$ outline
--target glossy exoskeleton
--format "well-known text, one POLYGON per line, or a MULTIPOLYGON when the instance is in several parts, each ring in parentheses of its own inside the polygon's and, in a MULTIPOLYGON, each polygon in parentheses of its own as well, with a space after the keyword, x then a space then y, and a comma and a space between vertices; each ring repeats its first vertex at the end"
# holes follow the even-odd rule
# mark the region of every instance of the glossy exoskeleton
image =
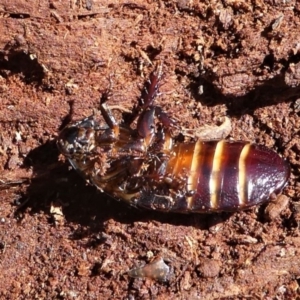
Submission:
POLYGON ((162 75, 161 69, 157 69, 148 80, 137 105, 133 108, 132 113, 119 124, 115 120, 106 103, 109 94, 104 93, 100 101, 100 111, 104 121, 97 121, 95 116, 91 116, 82 120, 69 125, 62 130, 58 138, 58 146, 62 154, 66 156, 74 168, 85 177, 88 182, 115 198, 123 200, 132 205, 154 210, 178 212, 205 212, 234 211, 247 208, 268 200, 270 196, 280 193, 289 178, 290 169, 286 161, 273 151, 263 146, 241 141, 229 141, 223 140, 215 141, 177 142, 171 133, 175 125, 174 121, 165 114, 160 107, 154 105, 154 99, 158 93, 159 83, 162 75))

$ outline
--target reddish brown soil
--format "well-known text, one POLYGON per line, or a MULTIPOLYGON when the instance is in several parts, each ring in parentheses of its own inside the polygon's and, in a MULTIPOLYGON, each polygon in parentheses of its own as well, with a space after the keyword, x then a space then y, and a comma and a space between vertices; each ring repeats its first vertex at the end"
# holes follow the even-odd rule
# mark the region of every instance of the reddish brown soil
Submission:
POLYGON ((300 102, 297 98, 300 90, 300 5, 298 1, 128 1, 43 1, 2 0, 0 4, 0 264, 0 299, 280 299, 295 299, 299 294, 300 272, 300 233, 299 176, 300 154, 299 138, 300 122, 300 102), (88 185, 60 158, 55 142, 59 129, 69 110, 69 101, 74 101, 74 119, 82 118, 91 114, 98 102, 100 91, 108 87, 110 76, 113 83, 111 105, 121 105, 129 110, 136 101, 145 80, 157 61, 163 61, 165 77, 157 102, 185 128, 199 128, 206 124, 212 125, 219 124, 226 115, 231 119, 233 128, 229 138, 254 141, 274 149, 291 163, 292 175, 284 193, 289 199, 289 204, 276 206, 279 216, 267 216, 262 207, 238 213, 211 215, 188 215, 166 214, 139 210, 109 198, 88 185), (166 281, 161 282, 148 278, 132 278, 125 272, 151 262, 156 257, 162 257, 170 268, 166 281))

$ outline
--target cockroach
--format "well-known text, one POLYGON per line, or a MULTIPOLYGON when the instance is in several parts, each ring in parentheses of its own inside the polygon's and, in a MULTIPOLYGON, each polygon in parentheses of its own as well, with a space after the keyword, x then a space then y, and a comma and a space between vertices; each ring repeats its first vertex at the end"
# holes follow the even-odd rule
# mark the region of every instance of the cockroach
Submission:
POLYGON ((157 96, 162 75, 161 68, 157 68, 146 83, 141 96, 130 114, 123 117, 122 123, 117 123, 106 102, 109 98, 109 92, 102 93, 99 109, 103 119, 101 123, 94 115, 70 124, 61 131, 58 138, 58 147, 74 168, 91 184, 114 198, 124 201, 131 205, 159 211, 187 213, 203 213, 241 210, 267 201, 270 197, 279 194, 286 184, 290 173, 290 168, 288 163, 276 153, 264 146, 244 141, 210 140, 184 141, 178 142, 173 133, 177 123, 171 118, 158 106, 154 105, 154 101, 157 96))

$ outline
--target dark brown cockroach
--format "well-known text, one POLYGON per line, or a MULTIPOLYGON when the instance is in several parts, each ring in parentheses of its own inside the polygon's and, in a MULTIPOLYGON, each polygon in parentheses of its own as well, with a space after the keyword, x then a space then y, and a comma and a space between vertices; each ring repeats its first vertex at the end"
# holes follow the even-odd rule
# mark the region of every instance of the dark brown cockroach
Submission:
POLYGON ((105 125, 96 120, 95 116, 91 116, 75 123, 69 125, 62 130, 58 138, 58 146, 62 154, 66 156, 73 167, 83 175, 89 183, 115 198, 123 200, 132 205, 154 210, 178 212, 186 213, 191 212, 200 213, 241 210, 266 201, 273 195, 280 193, 289 178, 290 170, 288 163, 273 151, 263 146, 241 141, 228 141, 224 140, 216 141, 177 142, 171 133, 176 123, 164 113, 160 107, 154 105, 154 99, 158 92, 159 84, 162 74, 160 69, 152 73, 139 101, 130 115, 124 118, 121 124, 117 124, 106 103, 109 94, 104 93, 100 101, 100 109, 105 125), (136 128, 132 129, 132 125, 137 118, 136 128))

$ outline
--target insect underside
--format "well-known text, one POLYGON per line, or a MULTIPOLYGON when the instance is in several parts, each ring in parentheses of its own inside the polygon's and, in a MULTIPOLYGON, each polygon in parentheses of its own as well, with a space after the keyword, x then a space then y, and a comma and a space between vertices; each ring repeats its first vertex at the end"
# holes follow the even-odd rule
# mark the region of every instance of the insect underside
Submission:
POLYGON ((250 207, 268 200, 271 194, 278 194, 284 187, 289 177, 290 168, 286 161, 273 151, 263 146, 241 141, 211 140, 213 141, 178 142, 171 132, 177 124, 159 107, 154 105, 154 100, 158 92, 160 80, 162 76, 161 68, 150 75, 138 103, 129 115, 125 116, 121 124, 116 122, 106 103, 108 97, 107 92, 103 94, 100 103, 100 112, 106 124, 102 125, 94 116, 89 117, 69 125, 62 130, 58 138, 58 146, 60 150, 68 159, 74 168, 93 185, 115 198, 123 200, 132 205, 156 210, 180 212, 208 212, 233 211, 250 207))

